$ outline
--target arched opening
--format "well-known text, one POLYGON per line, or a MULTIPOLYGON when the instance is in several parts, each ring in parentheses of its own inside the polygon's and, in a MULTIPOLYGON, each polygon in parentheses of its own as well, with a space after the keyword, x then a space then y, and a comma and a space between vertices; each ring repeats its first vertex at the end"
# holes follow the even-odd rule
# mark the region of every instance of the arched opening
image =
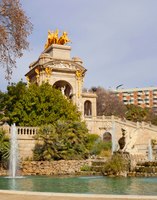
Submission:
POLYGON ((112 136, 110 132, 105 132, 103 135, 103 141, 106 142, 112 142, 112 136))
POLYGON ((88 100, 84 102, 84 115, 87 116, 92 116, 92 103, 88 100))
POLYGON ((61 80, 56 82, 55 82, 53 86, 54 88, 59 89, 62 93, 62 94, 71 99, 73 95, 72 88, 72 87, 68 82, 61 80))
POLYGON ((105 142, 105 147, 107 153, 108 151, 108 155, 111 155, 112 151, 112 136, 110 132, 106 131, 103 135, 103 139, 102 137, 104 144, 105 142))

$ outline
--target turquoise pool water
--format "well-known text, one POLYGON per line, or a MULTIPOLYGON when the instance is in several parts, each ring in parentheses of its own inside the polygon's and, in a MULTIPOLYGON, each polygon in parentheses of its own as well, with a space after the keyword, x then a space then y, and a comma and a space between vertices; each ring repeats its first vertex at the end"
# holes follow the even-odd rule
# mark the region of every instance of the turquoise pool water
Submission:
POLYGON ((125 195, 157 195, 157 178, 114 178, 98 176, 82 177, 57 177, 37 176, 26 176, 28 177, 17 178, 15 179, 0 177, 0 190, 9 190, 30 191, 51 192, 68 193, 72 193, 97 194, 111 194, 116 195, 120 194, 125 195))

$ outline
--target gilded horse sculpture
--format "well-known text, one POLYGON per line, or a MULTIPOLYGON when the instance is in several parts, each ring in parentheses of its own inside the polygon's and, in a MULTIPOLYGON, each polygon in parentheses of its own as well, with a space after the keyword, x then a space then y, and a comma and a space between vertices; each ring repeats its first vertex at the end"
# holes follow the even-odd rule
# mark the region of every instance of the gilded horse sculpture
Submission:
POLYGON ((49 29, 48 34, 47 41, 45 45, 45 49, 46 49, 53 44, 58 44, 63 45, 69 42, 70 42, 70 41, 67 35, 67 32, 63 32, 62 36, 59 38, 58 37, 59 30, 57 28, 55 32, 51 32, 49 29))
POLYGON ((63 45, 69 42, 70 42, 70 41, 67 35, 67 32, 63 32, 62 36, 59 38, 58 43, 59 44, 63 45))

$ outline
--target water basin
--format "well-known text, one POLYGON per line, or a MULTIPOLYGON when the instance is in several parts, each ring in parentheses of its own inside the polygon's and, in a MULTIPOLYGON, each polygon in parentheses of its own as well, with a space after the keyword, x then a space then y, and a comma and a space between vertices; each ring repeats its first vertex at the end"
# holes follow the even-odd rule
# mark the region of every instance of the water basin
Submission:
POLYGON ((134 177, 125 178, 121 177, 115 178, 99 176, 76 177, 63 177, 41 176, 25 176, 27 177, 15 178, 8 178, 0 177, 0 190, 10 190, 25 191, 48 192, 66 193, 87 194, 101 194, 124 195, 152 195, 157 196, 157 178, 152 178, 134 177))

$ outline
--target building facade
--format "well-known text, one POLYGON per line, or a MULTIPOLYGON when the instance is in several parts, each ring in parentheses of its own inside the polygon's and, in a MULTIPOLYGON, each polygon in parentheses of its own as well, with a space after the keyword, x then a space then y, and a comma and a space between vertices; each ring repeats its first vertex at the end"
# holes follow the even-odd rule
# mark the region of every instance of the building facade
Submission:
POLYGON ((65 97, 71 99, 81 112, 83 117, 86 116, 96 116, 96 95, 95 93, 87 92, 86 93, 82 92, 85 74, 87 70, 83 67, 83 63, 81 59, 77 57, 73 57, 73 58, 70 57, 71 47, 69 46, 63 45, 53 44, 47 48, 39 57, 37 61, 33 62, 29 67, 29 72, 25 75, 28 82, 28 85, 32 83, 34 83, 38 85, 40 85, 45 82, 47 82, 51 85, 57 89, 59 89, 65 97))
POLYGON ((121 101, 123 101, 125 105, 130 104, 138 105, 139 106, 143 108, 152 108, 157 114, 157 87, 145 87, 147 88, 142 88, 124 89, 119 89, 114 91, 117 95, 121 101))

